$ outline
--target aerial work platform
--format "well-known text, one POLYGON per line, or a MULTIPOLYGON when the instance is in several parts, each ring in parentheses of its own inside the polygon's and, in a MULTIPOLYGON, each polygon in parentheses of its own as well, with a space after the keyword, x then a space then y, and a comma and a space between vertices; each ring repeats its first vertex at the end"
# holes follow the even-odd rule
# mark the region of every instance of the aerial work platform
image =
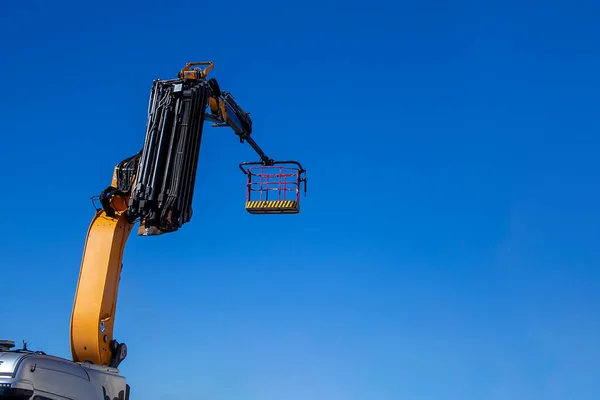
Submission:
MULTIPOLYGON (((300 210, 300 184, 306 189, 305 169, 296 161, 274 161, 260 148, 253 137, 252 119, 230 93, 222 90, 216 79, 207 75, 215 67, 211 61, 187 62, 174 79, 154 79, 150 93, 144 141, 138 152, 120 161, 113 169, 111 183, 96 196, 92 196, 95 212, 87 233, 71 317, 70 338, 72 361, 58 362, 52 357, 22 349, 13 352, 14 342, 0 341, 0 398, 7 400, 3 394, 14 394, 22 398, 33 398, 92 399, 129 399, 129 386, 117 369, 129 354, 126 344, 116 340, 114 333, 116 311, 125 247, 135 225, 139 223, 137 234, 141 236, 158 236, 175 232, 191 221, 201 145, 207 121, 213 127, 231 128, 241 143, 248 143, 259 157, 260 161, 240 163, 240 167, 247 176, 245 209, 252 214, 297 214, 300 210), (3 371, 16 378, 22 372, 25 379, 18 382, 1 376, 3 371), (16 382, 29 388, 8 387, 16 382), (50 380, 46 372, 51 369, 56 372, 50 380), (22 370, 11 368, 18 364, 23 366, 22 370)), ((120 146, 119 134, 107 142, 109 146, 120 146)))
POLYGON ((259 163, 243 163, 239 166, 247 176, 246 199, 245 209, 252 214, 297 214, 300 210, 300 186, 304 182, 304 191, 306 191, 306 183, 305 170, 298 162, 292 161, 286 161, 284 162, 273 162, 273 165, 266 165, 259 163), (287 165, 289 164, 294 165, 293 167, 287 165), (251 167, 248 165, 255 165, 251 167))

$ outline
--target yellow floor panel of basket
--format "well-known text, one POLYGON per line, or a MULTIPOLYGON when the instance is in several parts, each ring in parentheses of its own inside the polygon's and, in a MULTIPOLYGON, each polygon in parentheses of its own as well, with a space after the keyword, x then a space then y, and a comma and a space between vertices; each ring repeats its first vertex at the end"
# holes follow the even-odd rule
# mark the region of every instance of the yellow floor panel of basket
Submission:
POLYGON ((274 200, 270 201, 246 201, 246 210, 251 213, 259 214, 280 213, 299 213, 299 207, 298 202, 289 200, 274 200))

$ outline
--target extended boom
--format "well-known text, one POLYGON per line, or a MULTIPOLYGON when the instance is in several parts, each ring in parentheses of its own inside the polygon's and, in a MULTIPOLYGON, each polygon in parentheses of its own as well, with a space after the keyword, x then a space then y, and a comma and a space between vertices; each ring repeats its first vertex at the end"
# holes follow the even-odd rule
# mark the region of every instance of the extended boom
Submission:
MULTIPOLYGON (((101 207, 97 209, 88 231, 71 319, 71 349, 74 362, 86 362, 116 368, 127 355, 127 347, 113 338, 113 333, 120 276, 125 245, 135 223, 140 222, 138 235, 145 236, 158 235, 176 231, 192 217, 192 201, 204 122, 210 121, 214 127, 230 127, 239 137, 241 142, 248 142, 260 158, 260 162, 250 163, 270 167, 278 163, 265 154, 252 138, 252 121, 229 92, 222 92, 215 78, 207 79, 208 72, 214 68, 213 62, 189 63, 180 71, 177 79, 154 81, 150 97, 144 146, 139 153, 120 162, 114 169, 112 183, 98 197, 101 207), (196 65, 205 65, 205 69, 191 68, 196 65)), ((279 202, 279 208, 264 204, 265 213, 295 213, 300 210, 297 202, 279 202)), ((304 170, 298 163, 297 184, 307 181, 301 176, 304 170)), ((252 191, 252 178, 258 175, 248 172, 248 192, 252 191)), ((248 212, 257 213, 257 208, 247 202, 248 212)))

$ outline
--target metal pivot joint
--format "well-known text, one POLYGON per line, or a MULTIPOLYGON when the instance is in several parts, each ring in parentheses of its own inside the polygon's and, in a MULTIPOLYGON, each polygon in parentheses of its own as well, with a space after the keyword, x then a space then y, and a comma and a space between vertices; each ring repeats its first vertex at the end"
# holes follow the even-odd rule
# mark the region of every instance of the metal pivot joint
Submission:
POLYGON ((178 74, 178 79, 191 79, 196 80, 201 79, 205 79, 208 74, 214 67, 214 63, 210 62, 188 62, 184 68, 182 68, 178 74), (208 66, 204 69, 196 68, 190 70, 191 66, 204 65, 208 66))

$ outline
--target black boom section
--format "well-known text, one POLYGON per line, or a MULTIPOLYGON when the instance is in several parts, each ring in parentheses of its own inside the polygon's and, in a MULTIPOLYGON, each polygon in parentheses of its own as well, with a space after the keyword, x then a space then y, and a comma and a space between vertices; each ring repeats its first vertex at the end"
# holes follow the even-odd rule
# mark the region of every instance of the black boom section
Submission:
POLYGON ((156 80, 153 85, 150 98, 145 142, 140 157, 136 177, 136 182, 131 196, 128 213, 131 217, 140 218, 142 226, 146 228, 154 227, 163 233, 175 231, 190 220, 192 215, 192 200, 206 108, 210 90, 205 80, 156 80))

